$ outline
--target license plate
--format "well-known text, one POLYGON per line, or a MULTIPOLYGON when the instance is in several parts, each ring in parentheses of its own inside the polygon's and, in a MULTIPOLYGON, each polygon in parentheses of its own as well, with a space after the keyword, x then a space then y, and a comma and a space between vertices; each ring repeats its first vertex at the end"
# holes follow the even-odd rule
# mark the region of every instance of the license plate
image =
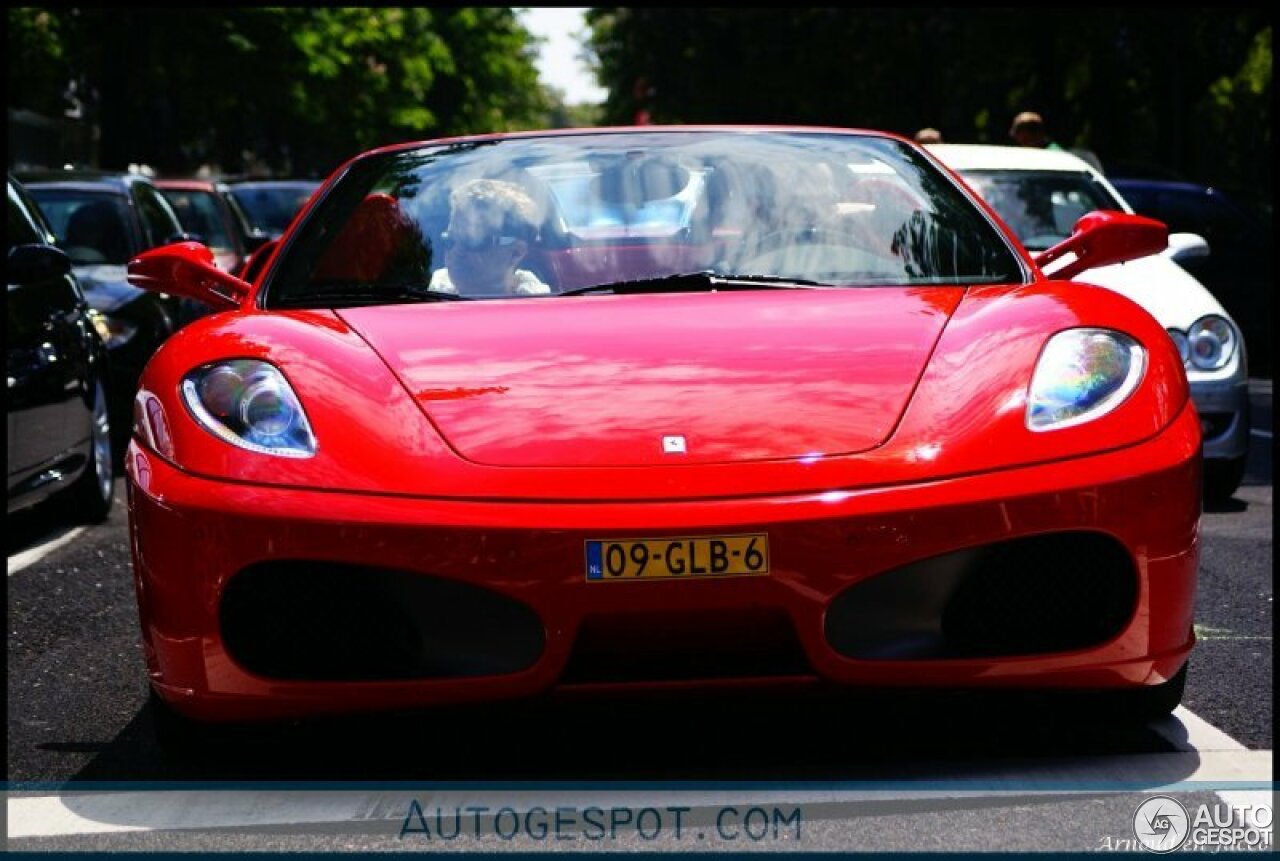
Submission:
POLYGON ((768 535, 761 533, 726 536, 705 536, 653 539, 628 539, 594 540, 586 541, 586 579, 590 582, 618 582, 644 580, 767 575, 769 571, 768 535))

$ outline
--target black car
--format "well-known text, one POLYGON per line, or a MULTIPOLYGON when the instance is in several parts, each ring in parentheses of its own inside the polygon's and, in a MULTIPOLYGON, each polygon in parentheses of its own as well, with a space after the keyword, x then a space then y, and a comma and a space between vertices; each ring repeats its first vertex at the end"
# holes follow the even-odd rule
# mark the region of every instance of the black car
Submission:
POLYGON ((106 518, 112 505, 113 459, 111 455, 111 419, 108 409, 108 355, 68 256, 54 245, 54 235, 36 204, 13 177, 9 175, 6 328, 7 376, 7 514, 55 497, 75 519, 96 523, 106 518))
POLYGON ((156 294, 130 285, 126 277, 126 262, 145 250, 187 237, 174 210, 148 178, 138 174, 89 171, 51 171, 18 175, 44 213, 60 247, 69 256, 107 344, 111 370, 110 400, 113 443, 118 456, 127 445, 132 421, 133 400, 142 369, 160 344, 182 325, 209 310, 194 301, 156 294))
POLYGON ((226 182, 230 194, 248 216, 252 226, 266 233, 271 239, 278 239, 311 195, 320 185, 319 180, 238 180, 226 182))
POLYGON ((1250 371, 1270 376, 1272 355, 1271 338, 1273 274, 1271 225, 1260 215, 1216 188, 1192 183, 1150 179, 1112 178, 1112 183, 1137 212, 1165 221, 1171 232, 1187 232, 1202 235, 1209 244, 1209 256, 1183 262, 1183 266, 1207 287, 1241 326, 1249 352, 1250 371))

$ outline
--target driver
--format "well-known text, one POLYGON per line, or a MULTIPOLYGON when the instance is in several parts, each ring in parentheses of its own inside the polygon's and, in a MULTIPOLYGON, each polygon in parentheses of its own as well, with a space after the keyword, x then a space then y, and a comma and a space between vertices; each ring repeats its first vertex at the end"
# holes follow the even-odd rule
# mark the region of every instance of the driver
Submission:
POLYGON ((433 272, 429 286, 431 290, 473 296, 530 295, 551 293, 550 288, 533 273, 516 267, 525 257, 536 233, 537 206, 527 193, 517 185, 500 180, 476 179, 459 187, 450 194, 451 215, 444 237, 446 267, 433 272))

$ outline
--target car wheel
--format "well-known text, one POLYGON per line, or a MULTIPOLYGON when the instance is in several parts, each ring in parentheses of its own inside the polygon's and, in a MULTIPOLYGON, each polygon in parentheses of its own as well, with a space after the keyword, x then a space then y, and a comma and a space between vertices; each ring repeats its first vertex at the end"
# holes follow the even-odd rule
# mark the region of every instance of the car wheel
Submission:
POLYGON ((65 492, 63 502, 69 515, 78 521, 92 524, 103 522, 109 514, 113 503, 115 464, 112 448, 111 427, 105 388, 100 380, 94 383, 94 398, 90 462, 81 474, 65 492))
POLYGON ((1204 461, 1204 494, 1206 499, 1216 502, 1221 502, 1230 499, 1242 482, 1246 465, 1246 457, 1227 459, 1213 459, 1204 461))

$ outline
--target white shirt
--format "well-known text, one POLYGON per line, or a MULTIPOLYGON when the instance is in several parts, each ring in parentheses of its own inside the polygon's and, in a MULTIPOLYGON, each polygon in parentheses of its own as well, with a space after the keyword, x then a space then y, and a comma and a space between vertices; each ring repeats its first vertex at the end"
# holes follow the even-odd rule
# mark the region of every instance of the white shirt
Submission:
MULTIPOLYGON (((513 276, 517 284, 511 295, 538 295, 551 293, 551 289, 534 274, 528 270, 516 269, 513 276)), ((459 293, 449 276, 447 268, 437 269, 432 275, 429 284, 429 289, 433 291, 452 293, 459 293)))

